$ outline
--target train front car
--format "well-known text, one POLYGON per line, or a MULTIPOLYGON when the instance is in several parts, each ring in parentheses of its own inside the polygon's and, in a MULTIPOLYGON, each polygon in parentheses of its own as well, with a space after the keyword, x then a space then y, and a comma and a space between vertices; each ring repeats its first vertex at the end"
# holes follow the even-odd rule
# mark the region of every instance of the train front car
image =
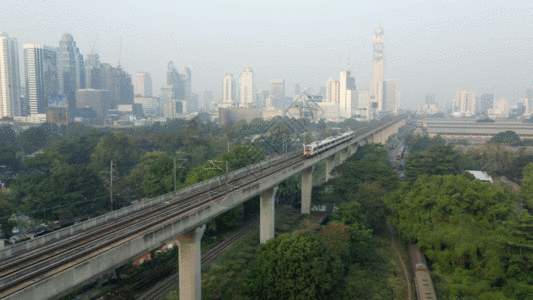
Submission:
POLYGON ((317 154, 317 146, 316 142, 315 142, 308 145, 304 145, 304 155, 306 158, 309 157, 313 156, 317 154))

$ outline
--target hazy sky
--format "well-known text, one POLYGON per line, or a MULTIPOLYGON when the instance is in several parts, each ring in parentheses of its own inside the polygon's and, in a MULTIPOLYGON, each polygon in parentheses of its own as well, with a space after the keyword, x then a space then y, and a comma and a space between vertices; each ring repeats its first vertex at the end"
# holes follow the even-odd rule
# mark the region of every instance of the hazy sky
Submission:
POLYGON ((512 103, 523 97, 526 88, 533 85, 533 4, 528 1, 379 1, 321 1, 279 0, 263 1, 250 0, 202 1, 112 1, 94 0, 81 2, 77 1, 3 0, 0 11, 0 30, 18 39, 22 55, 22 45, 30 43, 57 46, 63 33, 70 32, 84 56, 89 53, 97 35, 96 50, 102 61, 116 66, 119 58, 119 42, 122 38, 121 65, 134 76, 138 72, 149 72, 153 79, 155 95, 159 94, 160 87, 166 83, 166 64, 172 60, 179 67, 191 66, 193 78, 193 92, 200 94, 205 90, 212 90, 217 96, 221 94, 222 80, 226 73, 233 73, 237 79, 246 67, 252 67, 257 89, 269 89, 271 78, 283 78, 286 82, 286 96, 293 96, 295 83, 310 87, 314 94, 331 77, 338 80, 339 72, 348 68, 348 53, 351 52, 351 68, 358 88, 368 88, 371 80, 372 37, 377 26, 381 24, 385 33, 385 79, 399 79, 403 106, 411 109, 422 103, 425 92, 435 92, 439 101, 451 99, 458 88, 464 88, 477 93, 494 93, 496 98, 506 98, 512 103))

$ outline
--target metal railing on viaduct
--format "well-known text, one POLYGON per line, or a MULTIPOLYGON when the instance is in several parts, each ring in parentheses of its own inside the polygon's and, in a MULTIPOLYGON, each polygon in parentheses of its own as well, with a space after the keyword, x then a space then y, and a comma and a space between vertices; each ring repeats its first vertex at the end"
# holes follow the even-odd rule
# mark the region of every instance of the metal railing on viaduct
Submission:
POLYGON ((330 177, 338 154, 342 163, 356 151, 358 146, 368 143, 384 143, 405 124, 405 118, 400 116, 387 119, 362 129, 355 138, 310 158, 304 158, 301 152, 291 153, 246 167, 153 199, 139 203, 28 241, 0 250, 0 299, 52 299, 86 283, 92 278, 112 269, 164 244, 168 240, 178 237, 180 299, 201 299, 200 241, 207 221, 260 194, 260 242, 264 243, 274 237, 274 199, 278 184, 298 173, 302 172, 302 214, 309 214, 311 210, 312 175, 315 164, 326 158, 326 182, 330 177))

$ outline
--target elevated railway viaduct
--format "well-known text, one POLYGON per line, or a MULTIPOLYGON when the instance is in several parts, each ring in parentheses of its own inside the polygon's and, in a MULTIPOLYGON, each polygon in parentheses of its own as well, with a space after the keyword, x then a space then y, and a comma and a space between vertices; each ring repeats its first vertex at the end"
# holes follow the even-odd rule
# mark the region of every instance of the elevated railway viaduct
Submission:
POLYGON ((14 246, 0 250, 0 299, 18 300, 53 299, 87 282, 92 278, 123 264, 161 245, 166 241, 178 237, 179 243, 179 270, 180 300, 201 299, 201 263, 200 242, 207 221, 260 194, 260 242, 264 243, 274 237, 274 198, 279 183, 296 174, 302 173, 301 213, 309 214, 311 210, 312 174, 316 163, 326 159, 326 181, 330 179, 337 155, 342 163, 356 151, 358 146, 368 143, 384 143, 406 123, 403 115, 380 121, 361 130, 357 136, 346 142, 310 158, 305 158, 300 151, 258 163, 200 183, 101 216, 14 246))

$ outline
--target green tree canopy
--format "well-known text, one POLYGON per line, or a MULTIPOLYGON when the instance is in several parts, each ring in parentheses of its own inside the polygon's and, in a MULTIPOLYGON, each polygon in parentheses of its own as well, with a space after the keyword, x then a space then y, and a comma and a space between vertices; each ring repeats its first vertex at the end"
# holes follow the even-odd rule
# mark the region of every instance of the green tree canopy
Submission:
POLYGON ((305 231, 296 235, 284 234, 270 240, 261 247, 256 261, 246 282, 245 291, 252 299, 270 299, 274 300, 291 299, 330 299, 330 295, 334 292, 337 285, 340 281, 344 271, 339 257, 329 250, 320 237, 305 231))
POLYGON ((453 281, 450 287, 451 293, 456 296, 472 295, 472 290, 478 296, 491 290, 491 286, 504 279, 506 268, 503 249, 505 237, 510 235, 506 223, 514 208, 511 202, 511 196, 487 183, 476 180, 471 180, 462 175, 430 176, 421 175, 413 185, 404 184, 384 200, 393 213, 389 218, 389 222, 396 226, 403 236, 410 241, 417 241, 427 257, 433 262, 433 266, 437 271, 452 274, 453 281), (499 234, 497 228, 502 228, 507 234, 499 234))
POLYGON ((498 144, 520 145, 521 145, 522 142, 518 134, 517 134, 513 131, 507 131, 505 132, 501 132, 495 135, 488 141, 489 143, 498 144))
POLYGON ((110 167, 110 160, 116 165, 118 170, 125 173, 137 163, 138 159, 138 152, 133 146, 133 138, 119 131, 112 134, 101 137, 96 147, 94 152, 91 156, 92 161, 102 168, 107 169, 110 167))
POLYGON ((432 147, 426 151, 416 153, 407 159, 406 170, 406 175, 413 183, 417 178, 417 177, 423 174, 428 175, 454 175, 463 172, 462 165, 461 155, 450 146, 437 145, 432 147))

